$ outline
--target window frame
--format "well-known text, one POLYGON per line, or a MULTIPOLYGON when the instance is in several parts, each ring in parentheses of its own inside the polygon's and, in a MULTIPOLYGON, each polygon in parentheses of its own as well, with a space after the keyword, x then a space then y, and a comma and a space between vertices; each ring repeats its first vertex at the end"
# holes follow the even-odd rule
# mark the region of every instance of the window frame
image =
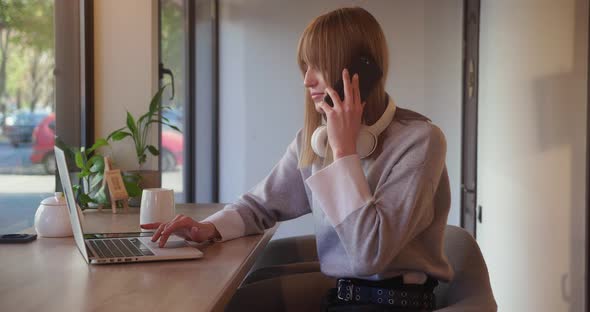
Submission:
MULTIPOLYGON (((69 146, 91 146, 94 142, 94 97, 93 86, 94 82, 93 57, 93 0, 76 0, 72 1, 54 1, 55 55, 55 104, 56 123, 55 134, 69 146)), ((56 181, 56 191, 62 191, 59 176, 56 171, 55 177, 56 181)))
MULTIPOLYGON (((185 12, 185 21, 183 25, 186 45, 185 61, 188 69, 184 78, 187 83, 187 87, 184 95, 187 100, 184 107, 184 162, 183 177, 184 201, 194 203, 205 203, 218 202, 219 196, 219 161, 218 126, 219 122, 218 51, 219 34, 218 29, 218 0, 184 0, 185 12), (200 43, 197 47, 197 37, 200 43)), ((161 49, 161 2, 158 0, 158 63, 163 64, 161 49)), ((160 124, 159 148, 161 149, 161 126, 160 124)), ((160 87, 165 82, 160 79, 160 87)), ((161 158, 157 167, 161 168, 161 158)), ((158 68, 166 67, 166 63, 158 68)), ((158 73, 161 78, 162 73, 158 73)))
POLYGON ((92 145, 94 140, 94 132, 93 73, 93 0, 78 0, 74 1, 55 1, 55 56, 56 60, 55 71, 56 119, 60 121, 56 125, 56 135, 63 139, 65 143, 75 146, 80 145, 92 145))

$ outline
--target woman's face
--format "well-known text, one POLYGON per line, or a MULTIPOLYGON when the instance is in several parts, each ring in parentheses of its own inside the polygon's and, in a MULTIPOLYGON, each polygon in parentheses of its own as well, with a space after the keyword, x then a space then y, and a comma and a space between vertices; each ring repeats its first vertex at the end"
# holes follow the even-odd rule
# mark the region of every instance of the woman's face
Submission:
POLYGON ((327 85, 321 72, 313 67, 308 67, 305 74, 304 79, 304 86, 308 89, 311 96, 315 105, 315 110, 319 113, 323 113, 319 105, 323 100, 326 93, 326 89, 327 85))

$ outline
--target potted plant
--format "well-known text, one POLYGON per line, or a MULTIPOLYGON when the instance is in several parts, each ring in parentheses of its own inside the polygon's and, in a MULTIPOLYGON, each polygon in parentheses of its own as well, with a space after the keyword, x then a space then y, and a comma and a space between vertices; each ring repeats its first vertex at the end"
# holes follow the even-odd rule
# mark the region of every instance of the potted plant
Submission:
MULTIPOLYGON (((109 146, 108 142, 105 138, 100 138, 89 148, 82 147, 78 148, 68 146, 57 136, 54 144, 63 150, 70 163, 74 163, 79 171, 76 174, 79 182, 72 185, 78 203, 81 209, 91 208, 95 208, 101 205, 110 206, 110 201, 107 194, 107 189, 103 182, 104 174, 104 156, 100 155, 97 149, 102 147, 109 146)), ((124 182, 127 193, 131 196, 137 196, 142 193, 138 183, 138 178, 133 176, 124 177, 124 182)))
MULTIPOLYGON (((173 108, 170 106, 163 106, 161 103, 162 93, 167 85, 163 85, 152 98, 147 112, 135 119, 127 110, 126 122, 125 126, 114 131, 108 135, 107 140, 120 141, 129 137, 134 142, 134 148, 137 159, 139 170, 135 171, 129 171, 133 174, 137 174, 141 177, 139 183, 141 189, 160 186, 160 172, 152 170, 146 170, 142 167, 146 162, 149 153, 154 156, 158 156, 159 152, 158 148, 148 143, 148 135, 153 124, 160 124, 165 125, 177 131, 181 132, 179 128, 171 123, 167 118, 162 115, 162 111, 173 108)), ((130 203, 136 205, 139 203, 137 197, 130 203)))

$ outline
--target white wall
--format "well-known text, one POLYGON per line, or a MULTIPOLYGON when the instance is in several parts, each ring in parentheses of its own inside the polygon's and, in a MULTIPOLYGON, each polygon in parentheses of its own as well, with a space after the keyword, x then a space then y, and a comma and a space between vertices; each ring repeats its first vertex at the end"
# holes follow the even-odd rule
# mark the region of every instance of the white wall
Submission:
MULTIPOLYGON (((370 11, 383 27, 390 49, 390 73, 387 88, 400 106, 412 109, 425 114, 441 127, 447 136, 448 146, 447 163, 451 180, 453 201, 448 223, 459 224, 459 211, 461 116, 461 72, 462 0, 428 1, 381 0, 375 1, 302 0, 298 1, 278 0, 221 0, 220 5, 220 202, 230 202, 252 187, 266 175, 280 158, 297 131, 303 124, 303 83, 296 61, 297 40, 305 27, 315 16, 344 5, 360 5, 370 11)), ((283 224, 275 237, 313 233, 312 219, 308 216, 283 224)))
POLYGON ((588 0, 499 0, 495 1, 482 1, 480 49, 478 202, 483 208, 483 224, 478 225, 478 240, 488 264, 493 289, 501 311, 584 311, 585 257, 586 248, 585 237, 586 113, 587 85, 588 0))
MULTIPOLYGON (((126 115, 126 109, 135 117, 147 112, 152 95, 157 91, 157 66, 158 56, 157 27, 157 0, 131 0, 120 1, 115 0, 94 1, 94 52, 95 132, 97 137, 105 137, 111 132, 125 125, 126 115)), ((137 169, 137 158, 129 138, 113 144, 113 158, 118 168, 129 169, 137 169)), ((157 158, 148 156, 148 162, 144 165, 144 169, 157 169, 157 158)), ((150 136, 152 144, 157 144, 157 127, 153 127, 150 136)))

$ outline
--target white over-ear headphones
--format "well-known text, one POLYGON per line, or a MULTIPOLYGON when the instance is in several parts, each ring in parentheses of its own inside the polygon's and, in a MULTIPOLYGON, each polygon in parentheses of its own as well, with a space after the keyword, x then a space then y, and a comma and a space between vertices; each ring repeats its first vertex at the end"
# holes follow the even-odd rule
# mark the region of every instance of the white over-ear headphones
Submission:
MULTIPOLYGON (((395 104, 391 98, 390 98, 384 113, 377 122, 370 126, 362 125, 357 140, 357 153, 361 159, 371 155, 377 146, 378 137, 388 126, 391 122, 394 116, 396 108, 395 104)), ((311 145, 314 152, 319 156, 323 158, 325 157, 326 146, 328 142, 327 125, 322 125, 315 130, 311 138, 311 145)))

